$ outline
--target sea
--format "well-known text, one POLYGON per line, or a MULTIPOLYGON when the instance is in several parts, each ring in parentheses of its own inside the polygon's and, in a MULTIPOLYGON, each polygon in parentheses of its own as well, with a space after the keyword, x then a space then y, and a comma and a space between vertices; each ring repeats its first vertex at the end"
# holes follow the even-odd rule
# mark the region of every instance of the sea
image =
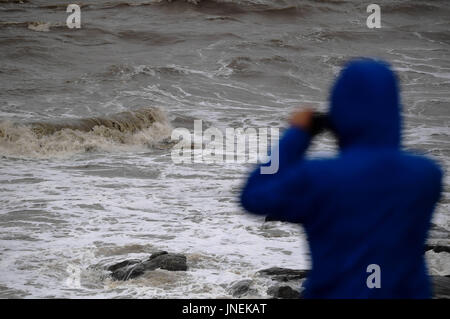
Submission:
MULTIPOLYGON (((346 0, 215 0, 169 1, 114 0, 76 1, 80 9, 80 28, 69 28, 67 21, 74 12, 65 10, 74 1, 50 0, 0 0, 0 298, 232 298, 231 285, 250 278, 254 282, 251 297, 266 298, 270 280, 257 275, 258 270, 271 267, 306 269, 311 266, 305 234, 300 225, 278 222, 265 222, 264 218, 247 214, 239 205, 238 198, 244 179, 255 164, 240 161, 176 163, 173 159, 171 134, 177 127, 193 133, 194 121, 202 121, 204 128, 213 127, 224 132, 228 128, 287 128, 286 120, 294 109, 308 106, 320 111, 328 110, 330 88, 338 73, 349 59, 369 57, 387 60, 400 80, 403 117, 403 147, 437 160, 445 172, 443 192, 433 218, 429 241, 449 246, 450 216, 449 168, 450 164, 450 7, 447 0, 424 1, 379 0, 381 28, 368 28, 368 2, 346 0), (160 250, 187 255, 187 272, 156 270, 130 281, 112 281, 104 270, 107 265, 132 258, 146 259, 152 253, 160 250)), ((427 251, 426 255, 430 274, 450 276, 450 253, 427 251)), ((333 156, 337 150, 332 136, 325 134, 315 140, 307 156, 333 156)))

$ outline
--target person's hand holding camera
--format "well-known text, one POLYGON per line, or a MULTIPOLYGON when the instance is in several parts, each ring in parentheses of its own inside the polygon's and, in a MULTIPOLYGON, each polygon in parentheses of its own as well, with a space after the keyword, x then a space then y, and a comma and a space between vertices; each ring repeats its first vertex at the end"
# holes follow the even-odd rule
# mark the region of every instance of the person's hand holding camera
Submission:
POLYGON ((312 125, 314 111, 311 109, 306 109, 304 110, 298 110, 293 113, 290 118, 289 122, 291 126, 297 127, 302 129, 306 131, 309 131, 312 125))
POLYGON ((299 128, 307 132, 312 136, 315 136, 327 130, 335 134, 333 127, 329 118, 327 114, 313 111, 313 110, 308 108, 304 110, 299 110, 293 113, 289 121, 291 126, 299 128))

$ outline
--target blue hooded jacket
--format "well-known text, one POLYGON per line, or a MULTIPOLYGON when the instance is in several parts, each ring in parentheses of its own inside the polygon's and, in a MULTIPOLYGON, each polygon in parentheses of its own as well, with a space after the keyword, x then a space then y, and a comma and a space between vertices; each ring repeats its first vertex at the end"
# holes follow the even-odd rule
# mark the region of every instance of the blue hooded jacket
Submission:
POLYGON ((442 171, 432 160, 401 150, 401 123, 399 93, 395 76, 385 63, 367 59, 361 59, 349 63, 340 74, 331 93, 330 120, 337 136, 340 148, 338 155, 332 158, 306 159, 305 154, 311 139, 310 133, 296 127, 288 128, 279 142, 279 171, 274 174, 260 174, 259 167, 251 174, 242 192, 241 199, 242 206, 251 213, 269 216, 273 219, 303 224, 310 246, 312 266, 302 295, 307 298, 431 298, 431 288, 424 258, 424 247, 433 211, 441 192, 442 171), (379 265, 380 288, 372 287, 368 282, 374 283, 373 270, 369 265, 379 265))

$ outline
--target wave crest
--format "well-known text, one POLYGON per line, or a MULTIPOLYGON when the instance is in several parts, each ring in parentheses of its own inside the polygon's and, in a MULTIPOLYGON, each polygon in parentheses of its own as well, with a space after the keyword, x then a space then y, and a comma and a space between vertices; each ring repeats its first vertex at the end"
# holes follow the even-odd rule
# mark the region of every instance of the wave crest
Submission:
POLYGON ((39 158, 67 157, 73 154, 96 151, 121 151, 154 147, 166 142, 171 132, 171 127, 166 115, 163 111, 157 108, 145 108, 134 111, 123 112, 105 117, 96 117, 61 121, 56 123, 42 122, 19 124, 8 121, 0 122, 0 153, 5 156, 39 158))

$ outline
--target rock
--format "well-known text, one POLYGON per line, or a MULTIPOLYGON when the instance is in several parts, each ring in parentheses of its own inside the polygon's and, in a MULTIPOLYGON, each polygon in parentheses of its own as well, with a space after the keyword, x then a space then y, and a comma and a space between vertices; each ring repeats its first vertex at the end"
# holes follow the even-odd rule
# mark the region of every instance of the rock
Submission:
POLYGON ((272 286, 267 290, 267 294, 275 298, 286 299, 301 299, 300 292, 294 289, 289 286, 272 286))
POLYGON ((144 265, 143 267, 142 262, 138 262, 140 263, 124 266, 126 267, 118 268, 112 272, 111 277, 115 280, 121 280, 123 281, 135 278, 141 275, 145 272, 144 265))
POLYGON ((293 280, 299 280, 305 278, 306 278, 307 274, 308 274, 309 270, 298 270, 285 268, 275 267, 271 267, 273 268, 264 269, 257 272, 258 274, 272 277, 273 280, 278 281, 285 282, 293 280))
POLYGON ((165 252, 159 252, 152 255, 148 260, 143 263, 145 270, 154 270, 159 268, 171 271, 186 271, 187 269, 186 256, 179 254, 173 254, 165 252))
POLYGON ((425 247, 425 251, 433 250, 436 253, 445 252, 450 253, 450 247, 445 245, 435 244, 427 244, 425 247))
POLYGON ((161 251, 153 254, 145 261, 134 259, 126 260, 108 267, 107 270, 111 271, 111 277, 115 280, 122 280, 122 281, 135 278, 142 275, 147 271, 151 271, 157 269, 163 269, 171 271, 183 271, 187 270, 187 262, 186 256, 179 254, 173 254, 165 251, 161 251))
POLYGON ((159 257, 159 256, 168 254, 168 252, 166 251, 158 251, 156 252, 151 254, 151 255, 148 260, 151 260, 157 258, 155 257, 159 257))
MULTIPOLYGON (((450 276, 431 276, 432 281, 433 299, 450 299, 450 276)), ((282 286, 276 285, 271 287, 267 290, 267 294, 275 298, 288 299, 294 299, 301 298, 300 292, 288 286, 282 286)), ((263 270, 269 273, 273 273, 273 268, 269 268, 271 269, 263 270)), ((284 269, 282 268, 274 268, 276 269, 275 273, 278 273, 278 269, 284 269)))
POLYGON ((253 289, 251 289, 252 281, 253 280, 245 279, 247 280, 242 280, 235 283, 231 286, 230 291, 233 297, 240 297, 246 294, 250 293, 254 293, 257 292, 253 289))
POLYGON ((432 281, 433 285, 433 298, 438 299, 450 299, 450 278, 445 276, 431 276, 432 281))
POLYGON ((116 264, 110 265, 112 266, 107 267, 107 270, 113 272, 121 268, 122 268, 139 263, 142 261, 138 259, 129 259, 131 260, 126 260, 118 263, 116 264))

